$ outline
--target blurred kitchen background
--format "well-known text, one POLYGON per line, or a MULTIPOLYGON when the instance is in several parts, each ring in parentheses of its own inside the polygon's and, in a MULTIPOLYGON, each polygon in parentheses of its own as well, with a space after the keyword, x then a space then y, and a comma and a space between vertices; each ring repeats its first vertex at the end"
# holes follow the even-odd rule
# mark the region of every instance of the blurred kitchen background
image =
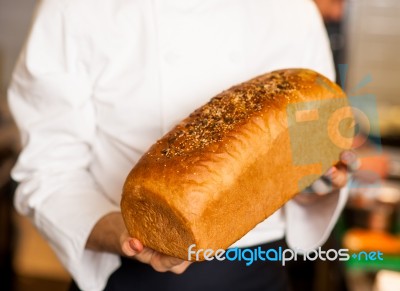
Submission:
MULTIPOLYGON (((337 66, 338 83, 342 85, 359 110, 357 116, 359 120, 357 141, 355 147, 362 160, 362 167, 354 175, 354 182, 348 204, 333 233, 324 248, 347 248, 358 255, 363 251, 382 251, 384 260, 362 259, 352 259, 347 262, 300 262, 291 264, 289 268, 294 290, 337 291, 375 291, 400 290, 400 0, 315 0, 325 20, 337 66)), ((12 206, 13 193, 15 186, 11 180, 9 173, 19 151, 18 134, 7 108, 6 91, 13 68, 29 28, 36 0, 0 0, 0 290, 67 290, 70 278, 46 243, 27 220, 16 213, 12 206)))

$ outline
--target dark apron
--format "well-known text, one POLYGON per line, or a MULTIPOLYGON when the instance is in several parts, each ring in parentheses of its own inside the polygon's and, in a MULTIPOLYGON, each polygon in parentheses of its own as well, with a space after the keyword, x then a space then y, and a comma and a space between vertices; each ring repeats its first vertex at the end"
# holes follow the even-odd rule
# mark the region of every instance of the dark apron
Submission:
MULTIPOLYGON (((216 260, 204 262, 192 263, 184 273, 179 275, 169 272, 162 273, 154 271, 150 266, 128 258, 121 258, 122 262, 121 266, 109 278, 105 291, 201 291, 267 291, 289 291, 287 275, 285 267, 281 266, 281 262, 261 261, 255 261, 248 267, 244 261, 216 261, 216 260)), ((271 248, 286 247, 285 242, 282 240, 261 245, 262 250, 271 248)), ((69 291, 75 291, 80 290, 73 281, 69 291)))

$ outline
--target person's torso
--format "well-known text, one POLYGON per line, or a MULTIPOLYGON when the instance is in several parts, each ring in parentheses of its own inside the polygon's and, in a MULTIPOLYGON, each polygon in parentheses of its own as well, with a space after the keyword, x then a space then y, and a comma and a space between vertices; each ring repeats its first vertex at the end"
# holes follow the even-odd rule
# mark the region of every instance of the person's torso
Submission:
MULTIPOLYGON (((97 142, 93 147, 94 159, 90 169, 106 195, 119 205, 122 186, 126 176, 135 163, 150 146, 177 123, 216 94, 236 84, 272 70, 290 67, 302 67, 306 65, 303 60, 304 48, 302 41, 307 32, 298 27, 293 27, 293 17, 300 18, 298 9, 301 1, 279 1, 207 0, 199 1, 171 0, 135 0, 106 0, 102 1, 87 1, 77 4, 82 6, 82 15, 73 15, 77 22, 82 20, 83 30, 92 31, 90 35, 82 34, 91 50, 91 79, 93 83, 93 98, 97 122, 97 142)), ((258 232, 257 237, 268 239, 264 229, 269 227, 276 238, 283 236, 283 221, 279 210, 269 221, 259 225, 253 233, 258 232)), ((246 246, 254 240, 251 236, 242 240, 246 246)))

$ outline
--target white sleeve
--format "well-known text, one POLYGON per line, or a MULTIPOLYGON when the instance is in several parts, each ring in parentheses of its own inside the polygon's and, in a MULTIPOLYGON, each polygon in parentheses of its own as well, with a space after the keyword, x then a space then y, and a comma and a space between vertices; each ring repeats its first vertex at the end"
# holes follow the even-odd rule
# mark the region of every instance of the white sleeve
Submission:
POLYGON ((15 206, 19 212, 30 217, 42 234, 49 242, 59 258, 83 290, 102 290, 108 277, 119 265, 119 258, 115 255, 85 250, 86 240, 96 222, 107 213, 119 211, 119 207, 106 198, 88 170, 92 159, 92 145, 96 135, 96 118, 91 98, 92 88, 87 68, 87 60, 78 45, 71 25, 66 19, 64 6, 68 1, 51 1, 40 2, 28 40, 16 66, 8 94, 10 108, 21 133, 22 151, 11 175, 19 184, 15 198, 15 206))
MULTIPOLYGON (((303 250, 314 249, 321 245, 326 241, 347 201, 348 195, 348 186, 338 191, 322 196, 315 202, 308 205, 300 204, 293 199, 284 205, 284 210, 286 221, 286 239, 289 247, 303 250)), ((335 80, 335 74, 333 60, 327 35, 322 19, 315 5, 312 1, 304 1, 309 6, 308 17, 309 23, 307 39, 304 40, 304 67, 313 69, 324 75, 333 81, 335 80)))
POLYGON ((316 201, 307 205, 301 204, 292 199, 293 200, 288 201, 284 207, 286 222, 286 240, 289 247, 293 249, 297 249, 305 251, 317 248, 325 243, 329 236, 339 217, 339 216, 345 205, 348 197, 349 190, 348 186, 338 191, 326 195, 321 197, 316 201))

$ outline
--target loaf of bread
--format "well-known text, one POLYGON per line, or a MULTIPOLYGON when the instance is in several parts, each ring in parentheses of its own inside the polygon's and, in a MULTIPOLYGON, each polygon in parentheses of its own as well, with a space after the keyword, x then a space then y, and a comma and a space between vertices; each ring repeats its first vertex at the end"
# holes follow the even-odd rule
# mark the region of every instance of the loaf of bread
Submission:
POLYGON ((129 174, 124 185, 121 206, 122 214, 130 236, 138 238, 144 245, 171 256, 188 259, 188 247, 195 243, 195 249, 226 249, 232 244, 281 207, 290 199, 320 176, 338 160, 340 152, 351 147, 354 126, 351 111, 344 93, 338 86, 314 71, 303 69, 286 69, 262 75, 224 91, 196 110, 152 146, 137 163, 129 174))

